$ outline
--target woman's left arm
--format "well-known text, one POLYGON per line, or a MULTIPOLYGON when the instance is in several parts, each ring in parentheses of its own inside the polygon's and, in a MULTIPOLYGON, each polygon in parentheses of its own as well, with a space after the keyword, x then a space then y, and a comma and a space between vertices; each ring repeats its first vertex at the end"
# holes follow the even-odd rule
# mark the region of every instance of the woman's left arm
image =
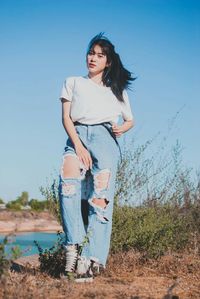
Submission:
POLYGON ((121 125, 113 124, 112 127, 113 133, 114 133, 116 137, 120 137, 121 135, 129 130, 133 127, 134 127, 135 123, 134 120, 127 120, 121 125))

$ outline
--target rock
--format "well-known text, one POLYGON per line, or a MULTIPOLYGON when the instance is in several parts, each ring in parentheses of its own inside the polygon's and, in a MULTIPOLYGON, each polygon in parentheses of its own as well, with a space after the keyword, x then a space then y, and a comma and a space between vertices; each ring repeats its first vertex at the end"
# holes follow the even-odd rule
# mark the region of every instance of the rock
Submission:
POLYGON ((37 254, 36 254, 29 256, 21 257, 13 261, 10 269, 11 271, 22 272, 26 272, 35 274, 36 271, 39 270, 40 263, 39 260, 39 255, 37 254))
POLYGON ((0 233, 18 232, 22 232, 43 231, 62 231, 62 228, 56 220, 36 219, 15 219, 15 221, 0 221, 0 233))

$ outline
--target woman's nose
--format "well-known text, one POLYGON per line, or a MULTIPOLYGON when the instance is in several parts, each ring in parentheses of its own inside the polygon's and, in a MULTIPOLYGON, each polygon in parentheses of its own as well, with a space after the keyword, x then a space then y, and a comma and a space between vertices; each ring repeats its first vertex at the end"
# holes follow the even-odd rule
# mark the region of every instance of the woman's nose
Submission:
POLYGON ((96 56, 94 54, 91 58, 91 61, 95 61, 96 60, 96 56))

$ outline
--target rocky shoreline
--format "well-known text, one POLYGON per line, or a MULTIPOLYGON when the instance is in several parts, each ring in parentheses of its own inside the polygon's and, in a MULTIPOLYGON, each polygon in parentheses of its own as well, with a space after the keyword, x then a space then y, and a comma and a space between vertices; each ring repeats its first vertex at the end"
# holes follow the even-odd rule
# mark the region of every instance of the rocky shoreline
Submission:
POLYGON ((19 211, 7 211, 3 210, 5 211, 0 211, 0 234, 12 233, 31 232, 42 232, 40 231, 51 232, 62 231, 62 227, 55 218, 55 217, 50 214, 47 212, 19 211))

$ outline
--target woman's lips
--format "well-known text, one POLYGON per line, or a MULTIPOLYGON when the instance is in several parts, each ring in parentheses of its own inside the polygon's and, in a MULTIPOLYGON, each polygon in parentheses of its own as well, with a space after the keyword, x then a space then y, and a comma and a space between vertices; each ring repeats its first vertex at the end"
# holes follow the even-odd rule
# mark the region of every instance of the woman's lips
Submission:
POLYGON ((95 67, 97 65, 90 63, 89 66, 91 67, 95 67))

